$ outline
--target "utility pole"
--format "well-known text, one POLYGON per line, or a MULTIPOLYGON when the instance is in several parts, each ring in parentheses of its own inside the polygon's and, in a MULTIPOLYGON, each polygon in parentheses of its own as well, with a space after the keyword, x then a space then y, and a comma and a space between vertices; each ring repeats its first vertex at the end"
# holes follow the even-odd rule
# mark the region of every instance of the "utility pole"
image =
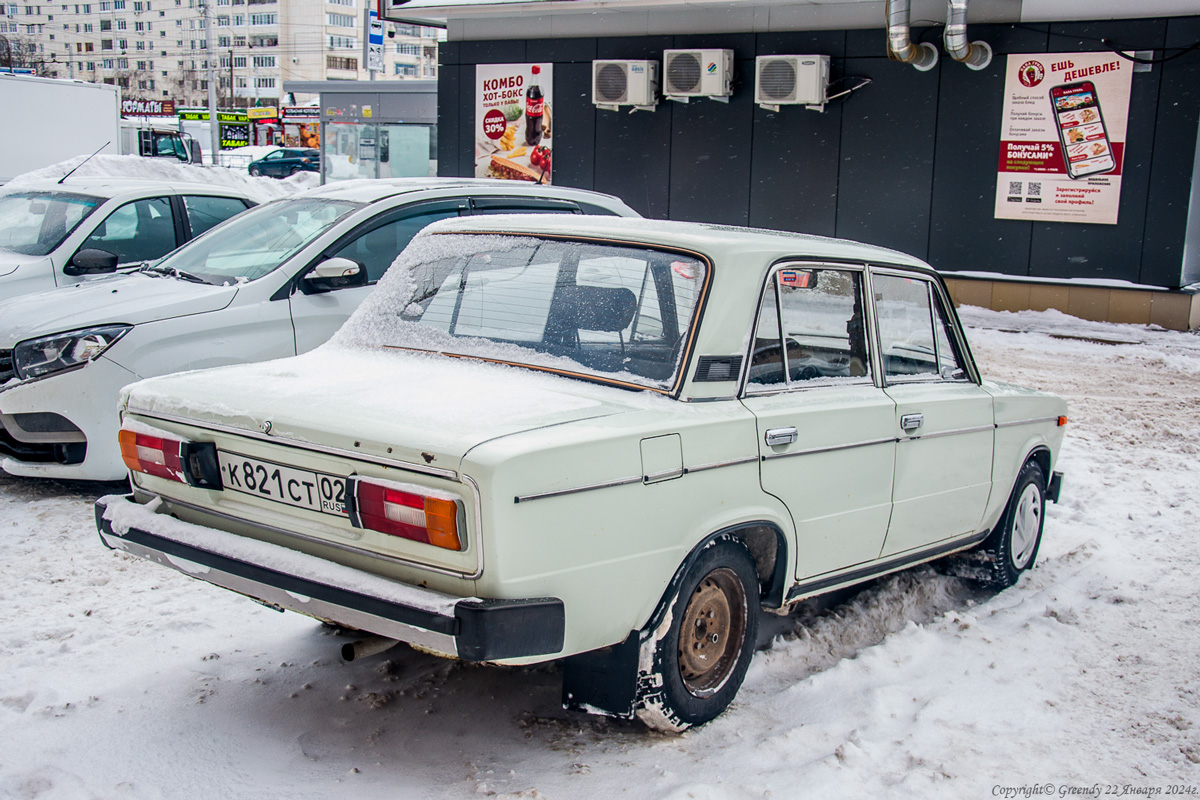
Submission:
POLYGON ((229 86, 230 90, 229 95, 229 107, 232 109, 236 108, 236 97, 234 79, 234 50, 230 47, 229 54, 229 86))
POLYGON ((207 96, 211 138, 211 150, 210 163, 215 166, 218 162, 218 155, 220 151, 220 126, 218 118, 216 89, 217 79, 213 55, 213 47, 210 0, 201 0, 202 20, 205 31, 205 58, 208 92, 207 96))

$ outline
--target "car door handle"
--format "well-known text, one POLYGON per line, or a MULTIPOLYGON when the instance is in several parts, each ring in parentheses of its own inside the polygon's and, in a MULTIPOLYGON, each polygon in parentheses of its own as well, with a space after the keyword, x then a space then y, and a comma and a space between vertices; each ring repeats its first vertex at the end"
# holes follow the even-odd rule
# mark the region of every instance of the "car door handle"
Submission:
POLYGON ((765 441, 768 446, 777 446, 791 444, 798 440, 798 430, 794 427, 784 427, 780 428, 774 428, 766 430, 765 441))
POLYGON ((901 428, 905 431, 913 431, 919 429, 923 424, 924 419, 923 414, 919 413, 908 414, 902 415, 900 422, 901 428))

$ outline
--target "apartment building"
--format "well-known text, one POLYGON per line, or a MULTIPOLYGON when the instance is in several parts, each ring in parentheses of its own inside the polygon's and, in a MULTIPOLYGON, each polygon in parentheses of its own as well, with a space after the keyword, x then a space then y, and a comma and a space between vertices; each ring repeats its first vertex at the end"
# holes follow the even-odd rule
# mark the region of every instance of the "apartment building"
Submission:
MULTIPOLYGON (((177 106, 202 105, 207 101, 207 56, 203 2, 196 0, 102 0, 86 3, 0 3, 0 66, 33 67, 42 75, 120 85, 126 97, 175 101, 177 106)), ((365 0, 211 0, 212 44, 218 72, 218 96, 221 107, 279 103, 283 80, 352 80, 369 78, 363 58, 365 0)), ((378 78, 436 78, 438 28, 386 23, 384 72, 378 78)))

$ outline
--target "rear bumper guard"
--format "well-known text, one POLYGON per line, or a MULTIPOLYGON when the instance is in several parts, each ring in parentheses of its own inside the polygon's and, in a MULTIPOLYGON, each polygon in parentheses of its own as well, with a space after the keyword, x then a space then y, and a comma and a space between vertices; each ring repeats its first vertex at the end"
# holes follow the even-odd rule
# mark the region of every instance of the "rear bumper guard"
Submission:
MULTIPOLYGON (((486 661, 558 654, 564 646, 565 608, 558 598, 512 599, 457 599, 429 590, 405 585, 405 591, 429 602, 405 603, 363 591, 344 588, 226 555, 171 537, 169 532, 132 526, 117 531, 106 512, 110 506, 137 505, 131 495, 104 497, 95 504, 96 524, 103 544, 239 593, 281 610, 286 609, 423 647, 467 661, 486 661)), ((202 527, 203 531, 244 541, 240 536, 202 527)), ((367 584, 385 579, 363 573, 367 584)))

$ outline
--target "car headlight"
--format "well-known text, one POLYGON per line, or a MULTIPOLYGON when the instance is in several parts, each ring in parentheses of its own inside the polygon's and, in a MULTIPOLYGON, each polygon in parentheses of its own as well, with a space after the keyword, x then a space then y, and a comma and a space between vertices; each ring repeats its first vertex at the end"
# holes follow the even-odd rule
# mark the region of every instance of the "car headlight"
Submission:
POLYGON ((16 374, 20 379, 31 379, 86 364, 99 356, 133 328, 129 325, 109 325, 66 332, 19 342, 13 350, 13 361, 16 374))

